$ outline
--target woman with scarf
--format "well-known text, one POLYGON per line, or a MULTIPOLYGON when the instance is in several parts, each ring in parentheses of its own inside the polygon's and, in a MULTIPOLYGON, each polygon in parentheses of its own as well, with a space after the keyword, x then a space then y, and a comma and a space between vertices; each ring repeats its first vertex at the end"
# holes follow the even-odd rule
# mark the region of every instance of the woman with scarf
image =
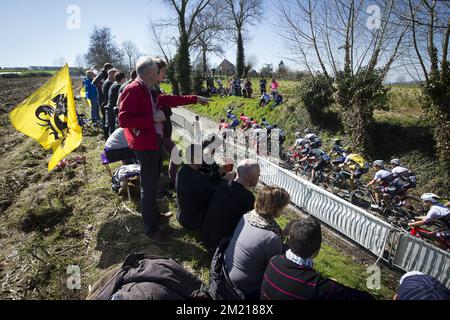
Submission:
POLYGON ((244 293, 247 300, 255 300, 259 299, 261 283, 262 283, 264 272, 271 258, 283 252, 283 242, 282 231, 279 225, 273 220, 280 215, 290 202, 290 196, 284 189, 266 186, 258 194, 255 204, 255 209, 242 217, 225 252, 225 267, 231 280, 244 293))

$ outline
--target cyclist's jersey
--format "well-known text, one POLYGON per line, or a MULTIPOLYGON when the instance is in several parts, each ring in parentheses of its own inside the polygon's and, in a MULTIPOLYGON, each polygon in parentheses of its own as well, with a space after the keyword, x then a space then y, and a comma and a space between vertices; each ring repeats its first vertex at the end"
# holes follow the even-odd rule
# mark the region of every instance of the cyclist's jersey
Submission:
POLYGON ((357 154, 351 154, 347 156, 344 162, 346 165, 350 164, 349 168, 353 170, 364 169, 364 170, 368 170, 369 168, 369 164, 361 155, 357 154))
POLYGON ((319 137, 315 134, 309 134, 305 136, 305 139, 310 141, 314 141, 319 137))
POLYGON ((273 126, 271 125, 270 124, 268 121, 263 121, 262 124, 263 126, 270 130, 271 129, 273 129, 273 126))
POLYGON ((425 223, 428 223, 439 220, 443 221, 450 229, 450 209, 447 207, 443 205, 439 204, 432 206, 424 220, 425 223))
POLYGON ((392 172, 394 175, 394 177, 398 177, 412 181, 414 183, 416 183, 416 179, 417 181, 415 174, 410 170, 404 167, 398 166, 392 170, 392 172))
POLYGON ((310 151, 309 150, 308 157, 315 157, 317 161, 329 161, 330 159, 330 158, 323 150, 315 148, 310 151))
POLYGON ((338 154, 339 156, 343 156, 347 151, 341 146, 337 145, 335 145, 332 150, 332 152, 334 152, 338 154))
POLYGON ((228 115, 227 113, 227 118, 233 120, 237 119, 237 116, 231 113, 229 113, 228 115))
POLYGON ((248 123, 249 119, 249 117, 244 116, 240 116, 240 120, 245 123, 248 123))
POLYGON ((374 179, 378 180, 382 182, 386 185, 391 183, 394 181, 394 177, 392 173, 386 170, 380 170, 375 174, 374 179))
POLYGON ((221 129, 219 130, 224 130, 229 128, 231 126, 227 123, 221 123, 219 127, 221 129))

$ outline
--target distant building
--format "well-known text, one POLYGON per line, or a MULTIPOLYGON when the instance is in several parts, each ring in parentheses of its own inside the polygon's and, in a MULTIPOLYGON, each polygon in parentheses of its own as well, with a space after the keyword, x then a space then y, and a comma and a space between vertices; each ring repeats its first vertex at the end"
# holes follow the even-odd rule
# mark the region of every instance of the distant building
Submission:
POLYGON ((237 73, 237 69, 231 62, 226 59, 224 59, 219 65, 216 69, 216 74, 227 75, 227 76, 236 74, 237 73))
POLYGON ((252 69, 252 70, 249 71, 248 76, 253 77, 257 77, 258 75, 257 71, 252 69))
POLYGON ((55 71, 61 69, 61 67, 49 66, 29 66, 29 68, 28 69, 32 71, 55 71))
POLYGON ((13 71, 24 71, 28 70, 28 68, 20 67, 0 67, 0 70, 13 71))

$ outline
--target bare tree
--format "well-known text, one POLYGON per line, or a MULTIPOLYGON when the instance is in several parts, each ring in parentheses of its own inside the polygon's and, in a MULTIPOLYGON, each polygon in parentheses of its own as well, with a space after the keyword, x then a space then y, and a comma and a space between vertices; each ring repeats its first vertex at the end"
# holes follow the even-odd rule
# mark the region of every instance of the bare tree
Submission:
POLYGON ((65 65, 67 61, 67 59, 65 57, 61 56, 57 58, 53 61, 54 66, 61 67, 65 65))
POLYGON ((191 93, 191 75, 190 54, 189 50, 192 43, 198 35, 194 35, 195 22, 201 12, 210 4, 211 0, 163 0, 169 7, 175 11, 177 18, 177 23, 179 34, 179 44, 177 52, 176 67, 176 71, 177 79, 180 84, 181 94, 187 94, 191 93))
POLYGON ((242 77, 244 75, 245 67, 244 36, 246 27, 253 24, 262 18, 263 10, 263 0, 224 0, 225 8, 224 12, 226 17, 229 22, 228 27, 232 32, 237 45, 237 69, 238 77, 242 77))
POLYGON ((191 41, 193 49, 199 52, 202 66, 203 76, 206 77, 208 66, 208 61, 207 56, 209 52, 216 55, 223 55, 224 53, 223 46, 225 37, 224 36, 224 21, 222 13, 223 6, 221 2, 216 1, 199 15, 196 21, 195 21, 193 33, 196 35, 195 39, 191 41))
POLYGON ((127 59, 128 67, 129 65, 129 71, 133 70, 139 55, 139 50, 136 45, 133 41, 126 41, 122 42, 122 49, 127 59))
POLYGON ((449 101, 450 95, 450 64, 448 60, 448 55, 450 32, 450 3, 445 1, 427 0, 403 0, 407 10, 399 11, 398 15, 409 28, 408 38, 411 44, 409 53, 416 58, 410 60, 408 66, 415 74, 416 78, 422 81, 421 89, 424 96, 426 110, 434 122, 436 147, 442 172, 448 176, 450 172, 450 105, 449 101))
POLYGON ((399 24, 399 18, 394 14, 397 3, 393 0, 378 0, 368 3, 363 0, 291 0, 279 2, 277 11, 279 15, 279 33, 286 41, 290 50, 306 68, 311 75, 320 75, 330 79, 334 76, 337 89, 336 95, 340 108, 345 130, 351 135, 352 139, 363 151, 370 152, 372 145, 370 137, 370 127, 373 122, 373 110, 377 107, 385 107, 387 89, 382 85, 392 65, 403 51, 404 39, 408 26, 399 24))
POLYGON ((107 27, 98 27, 94 26, 94 28, 90 36, 90 42, 88 50, 85 57, 89 65, 96 66, 99 70, 106 63, 112 63, 117 66, 122 64, 123 54, 119 47, 117 45, 114 37, 111 32, 111 29, 107 27))
POLYGON ((77 54, 75 61, 75 66, 79 68, 86 69, 88 68, 88 66, 85 58, 83 54, 77 54))

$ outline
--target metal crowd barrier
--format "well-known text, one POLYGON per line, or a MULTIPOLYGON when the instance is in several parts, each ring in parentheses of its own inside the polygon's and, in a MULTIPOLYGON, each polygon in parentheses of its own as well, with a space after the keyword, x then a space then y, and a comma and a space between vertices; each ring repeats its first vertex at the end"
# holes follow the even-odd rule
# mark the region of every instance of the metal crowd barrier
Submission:
MULTIPOLYGON (((267 160, 254 154, 250 153, 250 157, 256 159, 261 167, 261 180, 264 184, 276 186, 283 188, 291 195, 291 201, 296 205, 368 250, 379 257, 388 256, 388 259, 382 258, 389 264, 406 272, 413 271, 419 271, 434 277, 450 288, 450 254, 434 246, 409 235, 397 229, 360 208, 321 188, 303 179, 267 160), (388 239, 398 239, 387 246, 388 239)), ((193 133, 193 125, 182 116, 173 114, 172 121, 178 126, 193 133)), ((238 153, 238 158, 243 158, 246 153, 245 149, 240 146, 235 146, 238 153)), ((206 126, 202 128, 208 133, 214 133, 212 126, 206 126)))

